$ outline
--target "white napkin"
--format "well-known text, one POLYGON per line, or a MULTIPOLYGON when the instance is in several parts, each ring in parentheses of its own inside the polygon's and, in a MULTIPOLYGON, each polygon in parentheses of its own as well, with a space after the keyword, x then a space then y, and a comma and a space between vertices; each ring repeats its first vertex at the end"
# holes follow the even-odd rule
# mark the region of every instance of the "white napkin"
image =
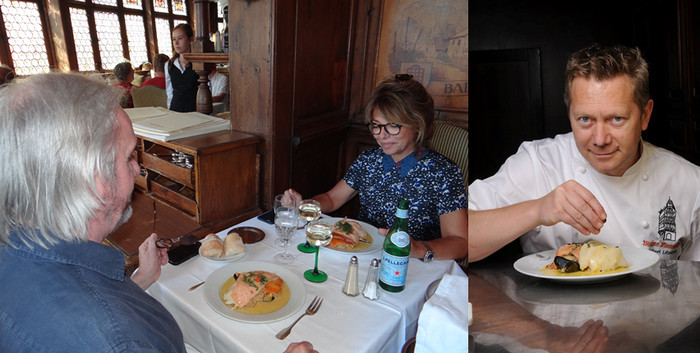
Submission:
POLYGON ((414 353, 439 352, 468 352, 468 328, 470 313, 468 299, 468 277, 460 270, 444 275, 436 291, 424 305, 419 317, 415 348, 414 353))

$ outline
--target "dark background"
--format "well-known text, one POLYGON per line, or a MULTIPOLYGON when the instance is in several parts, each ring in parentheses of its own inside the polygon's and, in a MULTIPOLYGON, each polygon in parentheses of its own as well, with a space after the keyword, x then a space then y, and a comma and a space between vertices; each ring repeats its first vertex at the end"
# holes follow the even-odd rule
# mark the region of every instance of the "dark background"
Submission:
POLYGON ((522 141, 549 137, 571 131, 563 98, 566 62, 571 52, 595 42, 608 45, 621 44, 639 48, 650 66, 651 94, 655 104, 649 128, 643 135, 644 139, 681 155, 700 165, 700 135, 696 126, 700 116, 700 72, 700 2, 689 0, 620 0, 573 2, 563 1, 469 0, 469 79, 470 181, 487 177, 495 173, 506 158, 515 152, 522 141))

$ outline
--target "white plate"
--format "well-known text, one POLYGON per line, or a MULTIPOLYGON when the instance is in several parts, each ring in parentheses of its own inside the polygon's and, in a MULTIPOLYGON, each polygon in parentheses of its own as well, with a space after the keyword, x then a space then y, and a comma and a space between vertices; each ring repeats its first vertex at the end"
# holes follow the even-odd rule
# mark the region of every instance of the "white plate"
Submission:
MULTIPOLYGON (((355 250, 357 249, 338 249, 327 247, 326 248, 333 251, 345 253, 360 254, 367 254, 376 252, 383 249, 384 239, 385 237, 379 233, 377 228, 367 223, 348 218, 347 221, 354 221, 359 223, 363 228, 373 239, 372 245, 366 248, 355 250)), ((343 220, 345 218, 322 218, 323 221, 333 225, 339 221, 343 220)))
POLYGON ((642 248, 620 247, 627 262, 632 264, 627 270, 615 273, 584 276, 561 276, 547 275, 540 272, 543 267, 552 262, 556 254, 556 250, 549 250, 534 254, 528 255, 517 260, 513 266, 519 272, 534 277, 541 278, 563 283, 591 283, 604 282, 618 279, 632 273, 640 271, 653 265, 659 260, 659 256, 654 252, 642 248))
POLYGON ((225 255, 220 258, 211 257, 207 257, 202 255, 202 247, 200 246, 198 252, 199 250, 199 255, 204 259, 208 261, 222 263, 232 262, 238 260, 244 256, 245 256, 246 252, 245 251, 241 253, 237 254, 229 255, 227 256, 225 255))
POLYGON ((263 323, 281 320, 292 315, 301 309, 305 302, 307 294, 306 289, 300 277, 289 270, 280 266, 271 263, 263 262, 243 262, 226 265, 220 268, 211 274, 206 280, 203 286, 205 300, 211 308, 223 316, 234 320, 251 323, 263 323), (230 308, 224 304, 219 295, 220 289, 226 280, 230 278, 237 272, 241 273, 251 271, 265 271, 274 273, 281 277, 290 289, 290 298, 287 304, 277 311, 267 314, 258 315, 241 313, 230 308))

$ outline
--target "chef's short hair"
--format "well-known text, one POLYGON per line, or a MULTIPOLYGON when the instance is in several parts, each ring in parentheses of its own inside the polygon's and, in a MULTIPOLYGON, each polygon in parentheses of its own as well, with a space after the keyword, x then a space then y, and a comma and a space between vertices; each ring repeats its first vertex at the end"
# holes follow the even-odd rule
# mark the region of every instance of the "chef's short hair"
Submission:
POLYGON ((620 45, 610 46, 603 46, 599 44, 593 44, 585 48, 578 50, 570 56, 566 69, 565 102, 568 109, 570 102, 571 86, 575 77, 591 78, 597 81, 609 80, 619 75, 625 75, 629 76, 634 87, 633 91, 635 102, 642 111, 650 98, 648 65, 638 48, 632 48, 620 45))
POLYGON ((105 204, 96 187, 96 179, 113 188, 116 184, 115 165, 118 124, 116 115, 121 93, 120 88, 109 85, 102 77, 73 73, 49 73, 33 75, 15 80, 4 87, 0 97, 0 158, 0 244, 10 244, 9 233, 17 229, 27 230, 20 233, 20 241, 32 246, 36 244, 45 247, 60 240, 74 241, 78 239, 88 241, 88 224, 100 208, 105 204))

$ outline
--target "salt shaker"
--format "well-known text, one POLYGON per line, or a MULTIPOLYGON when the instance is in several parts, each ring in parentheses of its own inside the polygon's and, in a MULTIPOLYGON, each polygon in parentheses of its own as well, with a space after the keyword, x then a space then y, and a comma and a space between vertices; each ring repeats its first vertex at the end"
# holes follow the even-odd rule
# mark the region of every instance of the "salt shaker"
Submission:
POLYGON ((377 259, 373 259, 370 264, 364 288, 362 292, 363 296, 371 300, 375 300, 379 298, 379 295, 377 279, 377 274, 379 266, 379 262, 377 259))
POLYGON ((350 261, 345 283, 343 290, 343 293, 349 296, 356 296, 359 294, 358 283, 358 260, 356 256, 352 256, 350 261))

